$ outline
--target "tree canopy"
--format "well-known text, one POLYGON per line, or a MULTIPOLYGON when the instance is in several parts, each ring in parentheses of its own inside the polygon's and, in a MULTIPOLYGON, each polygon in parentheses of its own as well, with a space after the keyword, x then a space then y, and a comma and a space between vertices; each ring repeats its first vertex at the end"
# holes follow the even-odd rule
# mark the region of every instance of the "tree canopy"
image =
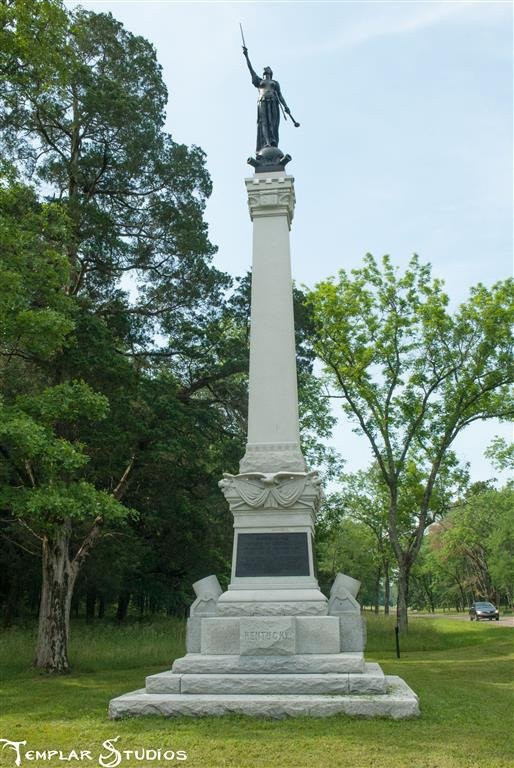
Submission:
POLYGON ((440 280, 432 278, 430 268, 414 256, 402 275, 385 256, 381 265, 369 254, 361 268, 321 283, 308 295, 315 322, 315 350, 325 365, 330 382, 341 394, 344 409, 368 441, 388 495, 388 534, 399 568, 398 606, 400 625, 406 627, 409 573, 422 544, 425 529, 437 512, 445 509, 445 489, 458 487, 462 475, 451 448, 456 436, 474 421, 493 418, 509 419, 514 411, 511 386, 513 379, 512 351, 513 283, 508 279, 489 288, 480 284, 471 289, 469 299, 452 312, 440 280))

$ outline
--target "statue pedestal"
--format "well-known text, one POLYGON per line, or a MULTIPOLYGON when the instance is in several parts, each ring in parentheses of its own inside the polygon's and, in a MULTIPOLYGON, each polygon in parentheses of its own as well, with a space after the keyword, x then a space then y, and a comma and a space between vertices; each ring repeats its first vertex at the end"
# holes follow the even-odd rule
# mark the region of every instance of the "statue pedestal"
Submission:
POLYGON ((314 515, 318 508, 321 493, 319 479, 316 473, 294 473, 282 471, 277 473, 247 472, 235 476, 226 475, 220 484, 234 517, 234 541, 231 582, 228 589, 218 600, 217 613, 224 616, 267 615, 327 615, 327 600, 320 591, 315 574, 314 529, 314 515))
POLYGON ((379 665, 364 663, 365 627, 356 598, 359 582, 341 575, 335 580, 329 603, 319 588, 315 573, 314 524, 321 496, 320 482, 316 472, 307 472, 300 446, 292 288, 289 246, 289 234, 295 203, 293 178, 281 172, 259 173, 245 181, 253 226, 252 312, 251 317, 248 442, 238 475, 225 475, 220 484, 234 517, 234 543, 230 586, 223 594, 215 577, 208 577, 194 584, 197 599, 192 606, 187 631, 187 655, 173 663, 172 671, 147 677, 146 688, 112 700, 109 709, 111 718, 137 714, 198 715, 237 713, 277 717, 301 715, 324 716, 340 713, 401 718, 419 714, 417 697, 399 677, 385 677, 379 665))

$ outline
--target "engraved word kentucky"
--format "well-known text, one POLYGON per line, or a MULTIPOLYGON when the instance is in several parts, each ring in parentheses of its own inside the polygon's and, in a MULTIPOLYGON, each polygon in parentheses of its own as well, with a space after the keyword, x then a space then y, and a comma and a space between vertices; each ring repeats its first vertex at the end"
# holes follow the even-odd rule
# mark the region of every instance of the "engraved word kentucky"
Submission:
POLYGON ((247 641, 274 640, 289 640, 293 638, 292 630, 288 629, 289 630, 280 630, 244 631, 244 639, 247 641))

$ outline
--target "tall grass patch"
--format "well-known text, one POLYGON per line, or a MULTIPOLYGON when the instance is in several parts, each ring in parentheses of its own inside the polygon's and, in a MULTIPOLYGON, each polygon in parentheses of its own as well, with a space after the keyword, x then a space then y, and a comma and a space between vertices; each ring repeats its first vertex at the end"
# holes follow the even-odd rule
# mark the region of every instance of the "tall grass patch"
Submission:
MULTIPOLYGON (((150 623, 136 621, 121 625, 111 621, 98 622, 94 624, 87 624, 81 620, 72 622, 69 651, 70 662, 73 671, 89 673, 94 672, 151 667, 169 668, 174 659, 185 653, 185 620, 171 617, 154 620, 150 623)), ((13 627, 1 632, 0 655, 0 665, 4 674, 10 676, 22 674, 32 666, 34 655, 37 632, 36 626, 28 628, 13 627)))
MULTIPOLYGON (((439 651, 473 645, 487 644, 497 637, 498 628, 478 623, 469 623, 453 620, 409 617, 408 632, 400 635, 400 643, 401 651, 406 653, 420 651, 439 651)), ((395 652, 395 635, 396 617, 365 613, 368 638, 366 652, 381 653, 395 652)))

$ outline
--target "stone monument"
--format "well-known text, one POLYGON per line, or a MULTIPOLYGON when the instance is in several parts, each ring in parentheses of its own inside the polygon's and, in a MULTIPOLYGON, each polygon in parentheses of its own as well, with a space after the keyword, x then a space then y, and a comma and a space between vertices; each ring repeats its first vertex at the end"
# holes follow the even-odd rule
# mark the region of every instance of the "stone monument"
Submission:
MULTIPOLYGON (((248 439, 238 475, 226 474, 219 483, 235 519, 231 582, 224 593, 214 575, 193 584, 197 598, 191 607, 187 630, 187 654, 173 662, 172 670, 146 677, 146 687, 111 700, 109 711, 111 718, 142 714, 181 715, 218 715, 233 713, 277 717, 300 715, 325 716, 341 712, 366 716, 412 717, 419 713, 417 695, 398 677, 384 675, 378 664, 364 662, 365 626, 356 597, 360 583, 340 573, 334 582, 329 600, 320 592, 315 569, 314 524, 322 493, 318 473, 307 470, 300 445, 295 344, 289 236, 295 205, 294 179, 283 170, 287 157, 278 148, 278 105, 259 105, 257 156, 249 161, 257 172, 245 181, 253 233, 248 439)), ((261 86, 244 49, 254 85, 261 86)), ((275 86, 267 99, 281 99, 275 86)))

